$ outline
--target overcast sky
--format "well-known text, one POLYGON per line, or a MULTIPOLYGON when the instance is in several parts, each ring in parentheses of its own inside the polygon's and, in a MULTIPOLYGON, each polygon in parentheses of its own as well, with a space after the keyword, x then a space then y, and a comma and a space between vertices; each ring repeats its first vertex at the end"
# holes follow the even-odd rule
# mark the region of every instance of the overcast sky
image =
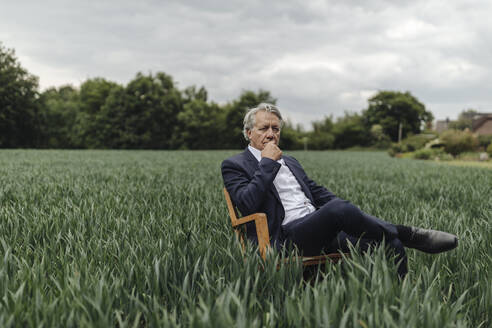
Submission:
POLYGON ((345 111, 359 112, 367 106, 367 99, 379 90, 409 91, 426 105, 437 119, 454 118, 467 107, 492 113, 492 1, 401 1, 397 0, 293 1, 123 1, 52 1, 2 1, 0 8, 0 40, 6 48, 14 48, 22 65, 39 78, 41 89, 69 83, 77 86, 88 78, 99 77, 126 84, 140 71, 145 73, 162 71, 172 75, 180 89, 191 85, 206 86, 210 100, 221 103, 237 98, 242 90, 267 89, 278 99, 277 103, 293 123, 301 123, 308 129, 311 122, 327 115, 342 116, 345 111))

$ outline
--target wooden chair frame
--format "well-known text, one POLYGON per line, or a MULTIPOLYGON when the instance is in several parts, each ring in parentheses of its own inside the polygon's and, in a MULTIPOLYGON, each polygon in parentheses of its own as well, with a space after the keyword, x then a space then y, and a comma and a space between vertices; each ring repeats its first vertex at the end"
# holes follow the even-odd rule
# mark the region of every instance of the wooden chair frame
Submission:
MULTIPOLYGON (((241 228, 247 223, 254 221, 257 234, 259 251, 261 256, 265 261, 267 252, 270 246, 270 239, 267 221, 267 217, 265 213, 256 213, 243 217, 239 218, 237 210, 233 203, 227 190, 224 188, 223 190, 227 205, 231 223, 236 235, 240 241, 244 252, 245 245, 244 238, 241 228)), ((343 259, 343 254, 339 253, 332 253, 330 254, 307 257, 302 257, 301 259, 304 266, 317 265, 322 264, 328 261, 336 263, 343 259)), ((296 259, 289 258, 284 262, 288 262, 296 259)))

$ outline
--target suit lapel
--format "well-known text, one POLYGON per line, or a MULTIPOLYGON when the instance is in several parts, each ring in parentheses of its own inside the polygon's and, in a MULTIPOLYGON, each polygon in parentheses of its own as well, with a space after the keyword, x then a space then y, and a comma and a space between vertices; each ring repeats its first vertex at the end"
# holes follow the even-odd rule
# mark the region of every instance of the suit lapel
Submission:
MULTIPOLYGON (((259 167, 259 163, 255 156, 250 152, 248 148, 246 148, 243 154, 245 155, 246 161, 248 164, 248 168, 250 176, 253 177, 255 172, 258 168, 259 167)), ((272 182, 270 189, 273 193, 279 203, 281 204, 281 201, 278 192, 272 182)))
POLYGON ((245 157, 247 165, 248 172, 251 177, 253 177, 254 173, 258 168, 258 162, 254 155, 246 148, 247 149, 243 152, 243 156, 245 157))

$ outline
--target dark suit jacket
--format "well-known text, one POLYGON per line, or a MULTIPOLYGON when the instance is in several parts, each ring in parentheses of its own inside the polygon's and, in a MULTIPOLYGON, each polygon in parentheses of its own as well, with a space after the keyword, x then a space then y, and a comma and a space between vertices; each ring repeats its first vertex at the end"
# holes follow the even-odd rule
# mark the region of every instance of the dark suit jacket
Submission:
MULTIPOLYGON (((262 158, 259 163, 254 155, 247 148, 244 152, 227 159, 222 162, 221 169, 225 187, 229 193, 233 202, 239 210, 244 216, 259 212, 266 213, 268 222, 268 227, 270 235, 270 245, 278 247, 283 241, 281 225, 285 215, 284 209, 276 189, 273 182, 282 164, 268 158, 262 158)), ((282 155, 285 163, 296 178, 305 194, 317 209, 335 197, 335 195, 323 187, 318 185, 308 177, 300 164, 295 158, 286 155, 282 155)), ((257 243, 256 230, 253 223, 247 223, 247 238, 257 243)))

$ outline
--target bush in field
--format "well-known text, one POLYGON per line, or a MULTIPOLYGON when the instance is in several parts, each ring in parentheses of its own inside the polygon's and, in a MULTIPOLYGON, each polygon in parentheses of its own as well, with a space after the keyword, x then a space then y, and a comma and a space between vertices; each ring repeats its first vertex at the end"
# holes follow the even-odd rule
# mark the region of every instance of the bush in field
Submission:
POLYGON ((396 154, 408 152, 408 150, 407 145, 399 143, 392 143, 388 151, 388 154, 392 157, 394 157, 396 154))
POLYGON ((364 125, 364 121, 363 116, 356 113, 352 113, 346 112, 344 117, 338 119, 336 123, 333 127, 333 134, 335 138, 334 143, 334 147, 338 149, 345 149, 350 147, 359 146, 369 146, 371 142, 371 134, 364 125))
POLYGON ((427 143, 437 138, 437 136, 431 133, 424 134, 420 134, 412 135, 406 138, 400 143, 393 143, 390 148, 388 152, 391 157, 398 153, 402 153, 415 151, 424 148, 427 143))
POLYGON ((402 141, 402 143, 406 145, 408 151, 413 151, 421 149, 430 141, 436 138, 437 136, 433 134, 416 134, 418 135, 414 135, 410 136, 402 141))
POLYGON ((487 147, 486 151, 488 154, 488 155, 492 157, 492 143, 487 147))
POLYGON ((431 159, 433 155, 434 155, 432 150, 431 149, 427 149, 423 148, 425 149, 420 149, 414 152, 413 157, 416 159, 421 159, 426 160, 431 159))
POLYGON ((283 127, 281 133, 282 137, 280 146, 281 145, 282 149, 291 150, 296 150, 303 149, 304 145, 301 129, 294 128, 292 124, 287 121, 283 127))
POLYGON ((317 150, 321 150, 332 149, 334 145, 335 138, 332 133, 320 132, 318 133, 311 133, 310 137, 309 138, 309 145, 310 149, 317 150))
POLYGON ((479 138, 478 139, 479 147, 483 147, 483 149, 487 149, 487 148, 491 143, 492 145, 492 135, 481 135, 477 137, 479 138))
POLYGON ((412 155, 413 158, 418 159, 429 160, 427 159, 445 160, 449 160, 453 159, 453 156, 444 152, 441 148, 423 148, 414 152, 412 155))
POLYGON ((474 151, 478 145, 478 138, 469 132, 454 130, 449 130, 444 132, 440 137, 441 141, 444 143, 444 150, 454 156, 466 151, 474 151))

